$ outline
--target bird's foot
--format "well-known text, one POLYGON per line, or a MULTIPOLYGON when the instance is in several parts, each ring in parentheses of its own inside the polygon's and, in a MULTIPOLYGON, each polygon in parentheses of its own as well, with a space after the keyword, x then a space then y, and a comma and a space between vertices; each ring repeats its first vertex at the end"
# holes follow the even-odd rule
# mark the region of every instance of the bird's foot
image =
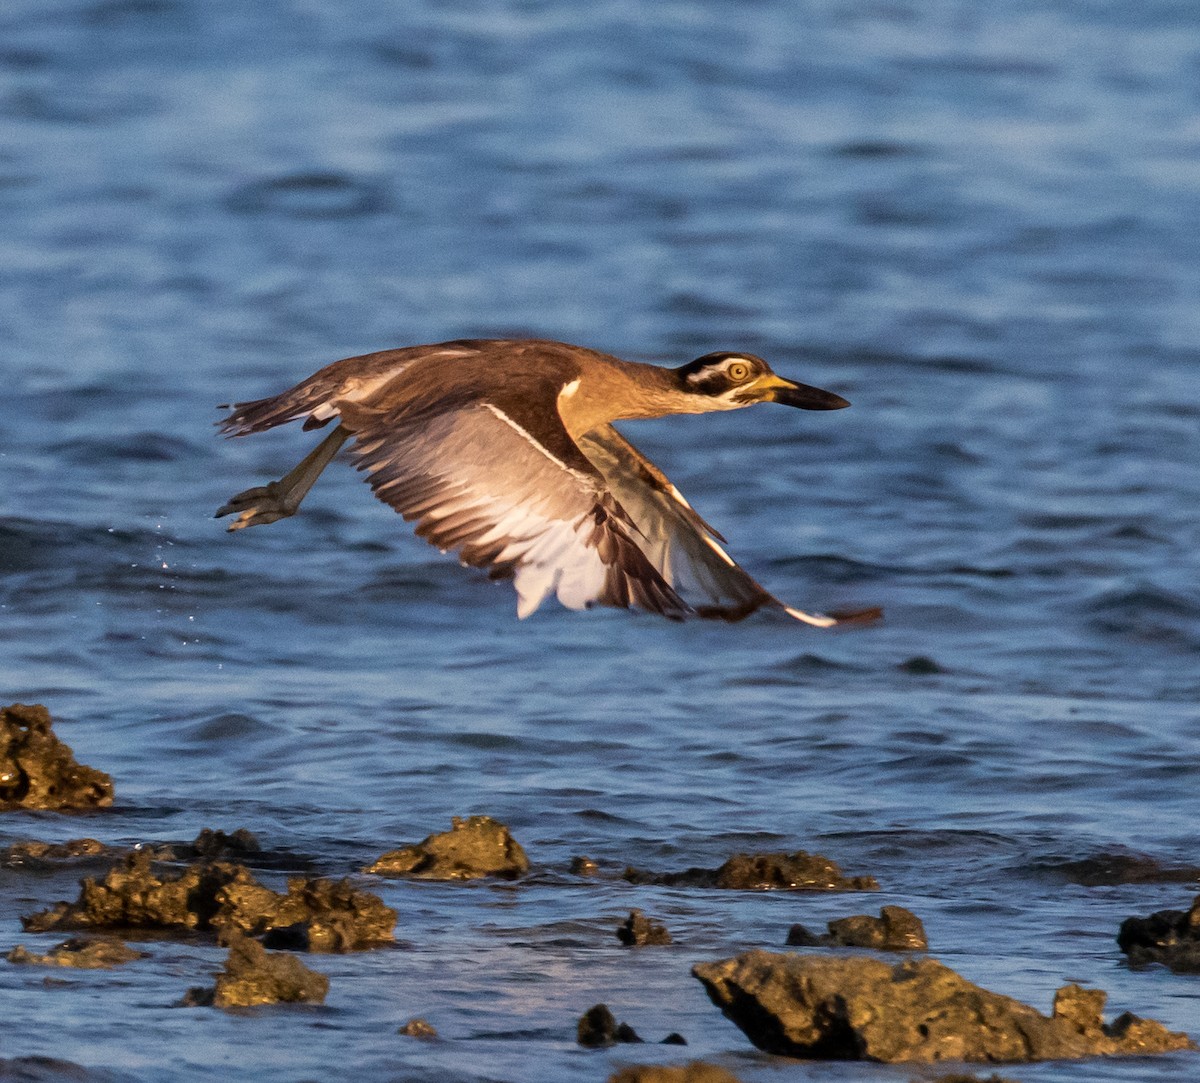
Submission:
POLYGON ((290 490, 276 480, 265 485, 248 489, 234 496, 216 512, 214 517, 219 518, 239 512, 237 519, 229 525, 228 531, 232 532, 251 526, 268 524, 295 515, 300 503, 294 499, 290 490))

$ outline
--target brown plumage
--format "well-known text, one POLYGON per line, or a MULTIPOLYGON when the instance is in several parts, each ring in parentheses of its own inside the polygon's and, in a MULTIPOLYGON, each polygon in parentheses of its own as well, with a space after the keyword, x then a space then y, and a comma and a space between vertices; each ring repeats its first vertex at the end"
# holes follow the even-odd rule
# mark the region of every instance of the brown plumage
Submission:
POLYGON ((302 418, 306 430, 338 421, 337 427, 284 479, 237 494, 216 515, 239 514, 230 531, 289 517, 346 440, 353 440, 351 455, 378 497, 415 524, 418 536, 497 577, 513 578, 519 597, 518 615, 529 616, 550 592, 571 609, 598 605, 636 607, 676 619, 694 615, 737 620, 766 605, 820 627, 875 616, 874 611, 839 617, 803 613, 780 603, 729 558, 708 526, 660 471, 612 427, 611 421, 741 408, 759 401, 777 401, 809 409, 836 409, 849 404, 835 395, 778 378, 757 356, 732 353, 709 354, 675 370, 634 363, 581 347, 543 340, 465 340, 372 353, 335 362, 279 396, 235 405, 220 427, 229 436, 242 436, 302 418))

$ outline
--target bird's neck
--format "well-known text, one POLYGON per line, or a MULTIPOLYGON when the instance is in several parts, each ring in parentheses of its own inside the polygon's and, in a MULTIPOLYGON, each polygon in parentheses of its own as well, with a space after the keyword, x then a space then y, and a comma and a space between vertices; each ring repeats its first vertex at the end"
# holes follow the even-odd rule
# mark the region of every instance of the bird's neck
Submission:
POLYGON ((703 399, 687 391, 674 370, 632 362, 619 361, 614 358, 602 366, 591 366, 574 381, 566 385, 558 398, 559 411, 569 432, 576 438, 599 425, 621 420, 656 418, 672 414, 705 412, 703 399))

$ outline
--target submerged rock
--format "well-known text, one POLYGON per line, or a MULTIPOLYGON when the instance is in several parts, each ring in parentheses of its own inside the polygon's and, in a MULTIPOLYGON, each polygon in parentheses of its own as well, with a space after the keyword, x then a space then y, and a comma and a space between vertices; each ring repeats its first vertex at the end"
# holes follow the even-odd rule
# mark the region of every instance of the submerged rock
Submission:
POLYGON ((12 868, 29 866, 36 867, 51 867, 62 863, 91 860, 115 856, 119 851, 91 838, 82 838, 60 843, 49 843, 37 840, 25 840, 12 844, 0 851, 0 865, 12 868))
POLYGON ((223 972, 217 976, 215 989, 191 989, 184 1001, 190 1006, 245 1007, 285 1002, 323 1003, 329 988, 329 977, 306 968, 295 956, 285 953, 269 953, 256 941, 234 930, 226 939, 230 950, 223 972))
POLYGON ((644 916, 641 911, 636 909, 631 911, 628 918, 616 929, 616 937, 626 946, 663 945, 672 943, 670 934, 665 925, 644 916))
POLYGON ((0 710, 0 809, 77 809, 109 807, 113 801, 113 782, 108 774, 77 763, 69 747, 53 733, 51 716, 45 706, 14 704, 0 710))
POLYGON ((680 1066, 664 1066, 652 1065, 624 1067, 609 1077, 608 1083, 740 1083, 737 1077, 721 1067, 703 1062, 698 1061, 680 1066))
POLYGON ((1188 911, 1168 909, 1155 912, 1144 918, 1130 917, 1121 924, 1117 939, 1119 948, 1128 955, 1130 963, 1135 966, 1159 963, 1178 973, 1200 973, 1200 894, 1188 911))
POLYGON ((290 879, 286 895, 259 884, 246 867, 223 862, 203 862, 191 865, 174 876, 156 874, 149 853, 138 852, 110 870, 103 880, 84 879, 77 902, 63 903, 22 920, 27 932, 100 928, 187 931, 237 930, 254 935, 277 933, 291 949, 315 951, 346 951, 392 942, 396 914, 375 895, 355 888, 348 880, 290 879))
POLYGON ((229 833, 219 829, 204 828, 191 843, 169 843, 158 851, 162 859, 180 861, 245 861, 261 854, 262 848, 257 837, 247 829, 241 828, 229 833))
POLYGON ((116 938, 87 938, 80 937, 69 939, 58 945, 46 954, 34 954, 19 944, 4 957, 12 964, 81 968, 79 969, 108 969, 149 956, 145 953, 131 948, 116 938))
POLYGON ((762 1050, 794 1057, 928 1063, 943 1060, 1017 1062, 1102 1055, 1159 1053, 1192 1047, 1187 1036, 1126 1013, 1107 1026, 1101 1019, 1105 993, 1069 985, 1057 991, 1052 1018, 1008 997, 984 990, 932 959, 893 965, 868 957, 808 956, 751 951, 735 958, 694 966, 693 973, 704 985, 714 1003, 762 1050))
POLYGON ((871 876, 846 877, 836 863, 822 855, 798 851, 792 854, 780 853, 736 854, 715 870, 692 868, 684 871, 656 874, 629 867, 624 874, 624 879, 634 883, 744 890, 870 891, 879 889, 879 883, 871 876))
POLYGON ((915 1079, 910 1083, 1020 1083, 1015 1080, 995 1074, 984 1077, 968 1073, 955 1072, 950 1074, 921 1079, 915 1079))
POLYGON ((364 871, 381 875, 440 880, 467 880, 492 876, 512 880, 529 872, 528 857, 505 825, 486 816, 472 816, 466 819, 453 817, 451 831, 429 836, 420 843, 386 853, 364 871))
POLYGON ((1200 867, 1188 865, 1171 865, 1149 855, 1122 851, 1096 853, 1079 859, 1045 858, 1034 863, 1034 870, 1088 887, 1143 883, 1191 883, 1200 881, 1200 867))
POLYGON ((597 1004, 583 1014, 577 1024, 577 1041, 579 1045, 593 1048, 607 1046, 618 1043, 642 1043, 643 1041, 629 1025, 623 1022, 618 1024, 610 1009, 605 1004, 597 1004))
POLYGON ((33 1055, 8 1058, 0 1058, 0 1080, 13 1083, 92 1083, 109 1083, 113 1078, 106 1070, 95 1071, 73 1062, 47 1056, 33 1055))
POLYGON ((923 925, 919 918, 906 909, 898 906, 884 906, 878 918, 867 915, 857 915, 827 922, 828 933, 820 935, 812 933, 802 925, 792 925, 786 941, 789 946, 841 946, 867 948, 883 951, 925 951, 929 946, 923 925))

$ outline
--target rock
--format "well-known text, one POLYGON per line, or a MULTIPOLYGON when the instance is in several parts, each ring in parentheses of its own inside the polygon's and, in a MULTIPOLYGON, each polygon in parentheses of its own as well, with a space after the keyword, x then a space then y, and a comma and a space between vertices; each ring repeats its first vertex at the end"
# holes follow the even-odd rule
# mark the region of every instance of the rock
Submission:
POLYGON ((420 843, 383 854, 366 872, 382 875, 438 880, 467 880, 493 876, 505 879, 514 879, 527 873, 530 866, 525 852, 512 836, 506 826, 486 816, 472 816, 465 820, 453 816, 451 831, 429 836, 420 843))
POLYGON ((624 873, 624 878, 632 883, 747 890, 871 891, 880 889, 878 882, 871 876, 845 877, 836 863, 822 855, 798 851, 792 854, 782 853, 736 854, 715 870, 695 868, 673 873, 657 874, 630 868, 624 873))
POLYGON ((210 1004, 221 1008, 244 1007, 284 1002, 323 1003, 329 988, 329 978, 307 968, 295 956, 284 953, 269 953, 256 941, 236 931, 229 934, 228 943, 230 950, 223 972, 218 976, 214 990, 193 989, 189 991, 185 1003, 196 1006, 210 1004))
POLYGON ((316 952, 340 952, 365 949, 393 942, 397 914, 375 894, 355 888, 350 880, 331 881, 323 878, 293 878, 288 881, 288 893, 282 895, 255 883, 240 881, 227 885, 220 897, 221 910, 212 923, 219 928, 235 927, 248 934, 264 936, 264 946, 316 952))
POLYGON ((0 809, 82 809, 108 807, 113 803, 113 786, 111 778, 105 773, 77 763, 70 748, 53 734, 51 717, 45 706, 14 704, 0 710, 0 809))
POLYGON ((1080 859, 1047 858, 1034 863, 1035 871, 1058 877, 1066 881, 1088 887, 1143 883, 1193 883, 1200 880, 1200 867, 1188 865, 1171 865, 1145 854, 1117 851, 1097 853, 1080 859))
POLYGON ((884 906, 878 918, 867 915, 858 915, 827 922, 828 935, 816 935, 802 925, 793 925, 786 941, 789 946, 842 946, 866 948, 884 951, 924 951, 929 947, 921 920, 905 908, 895 906, 884 906))
POLYGON ((36 840, 27 840, 15 843, 0 851, 0 865, 7 867, 51 867, 60 863, 114 856, 118 852, 95 839, 83 838, 55 844, 36 840))
POLYGON ((279 928, 287 946, 309 951, 347 951, 392 942, 396 914, 375 895, 355 889, 349 881, 292 878, 284 895, 259 884, 246 867, 222 862, 202 862, 187 867, 175 876, 156 874, 149 853, 137 852, 112 869, 102 881, 84 879, 77 903, 63 903, 22 920, 28 932, 100 928, 189 931, 235 930, 259 936, 279 928))
POLYGON ((671 937, 666 927, 660 923, 647 918, 637 909, 631 911, 627 920, 616 929, 616 936, 625 946, 662 945, 672 943, 671 937))
POLYGON ((1131 917, 1122 922, 1117 939, 1119 948, 1128 955, 1131 964, 1137 966, 1159 963, 1178 973, 1200 973, 1200 894, 1188 911, 1168 909, 1155 912, 1145 918, 1131 917))
POLYGON ((179 861, 243 861, 262 852, 261 844, 255 835, 245 828, 240 828, 231 833, 204 827, 192 842, 171 844, 165 848, 164 859, 179 861))
POLYGON ((1008 997, 983 990, 931 958, 892 965, 870 957, 810 956, 752 951, 734 958, 695 966, 692 972, 704 985, 714 1003, 762 1050, 794 1057, 928 1063, 944 1060, 1007 1062, 1078 1058, 1096 1055, 1159 1053, 1193 1047, 1185 1034, 1170 1032, 1158 1023, 1126 1014, 1105 1026, 1100 1014, 1105 994, 1069 985, 1058 991, 1052 1018, 1008 997))
POLYGON ((18 842, 0 851, 0 864, 11 867, 25 866, 46 867, 73 861, 89 861, 100 858, 113 859, 124 858, 133 853, 146 853, 152 861, 179 862, 258 859, 262 851, 255 836, 243 828, 230 834, 205 828, 191 843, 151 843, 131 849, 109 846, 88 837, 56 844, 33 840, 18 842))
POLYGON ((595 1048, 607 1046, 618 1043, 642 1043, 642 1040, 631 1027, 624 1023, 617 1023, 609 1008, 603 1004, 596 1004, 582 1015, 577 1026, 577 1042, 582 1046, 595 1048))
POLYGON ((112 1077, 108 1072, 101 1070, 96 1072, 76 1063, 52 1057, 34 1055, 0 1059, 0 1079, 8 1083, 91 1083, 96 1080, 111 1083, 112 1077))
POLYGON ((610 1076, 607 1083, 740 1083, 737 1077, 721 1067, 703 1062, 698 1061, 680 1066, 660 1066, 654 1065, 625 1067, 610 1076))
POLYGON ((148 956, 144 953, 131 948, 116 938, 84 938, 80 937, 66 940, 44 955, 34 954, 19 944, 6 955, 7 961, 14 964, 99 969, 112 968, 148 956))
POLYGON ((398 1033, 407 1036, 427 1040, 437 1038, 437 1030, 423 1018, 415 1017, 404 1024, 399 1028, 398 1033))
POLYGON ((218 892, 228 885, 241 881, 254 882, 251 874, 244 867, 221 863, 191 865, 175 877, 160 877, 153 872, 150 854, 136 851, 110 870, 102 880, 87 878, 82 881, 79 899, 73 905, 62 901, 49 910, 22 919, 24 928, 31 932, 98 928, 200 930, 209 929, 220 907, 218 892))
POLYGON ((948 1075, 943 1075, 930 1078, 914 1079, 910 1083, 1020 1083, 1014 1080, 994 1074, 987 1077, 983 1077, 972 1074, 955 1072, 948 1075))

